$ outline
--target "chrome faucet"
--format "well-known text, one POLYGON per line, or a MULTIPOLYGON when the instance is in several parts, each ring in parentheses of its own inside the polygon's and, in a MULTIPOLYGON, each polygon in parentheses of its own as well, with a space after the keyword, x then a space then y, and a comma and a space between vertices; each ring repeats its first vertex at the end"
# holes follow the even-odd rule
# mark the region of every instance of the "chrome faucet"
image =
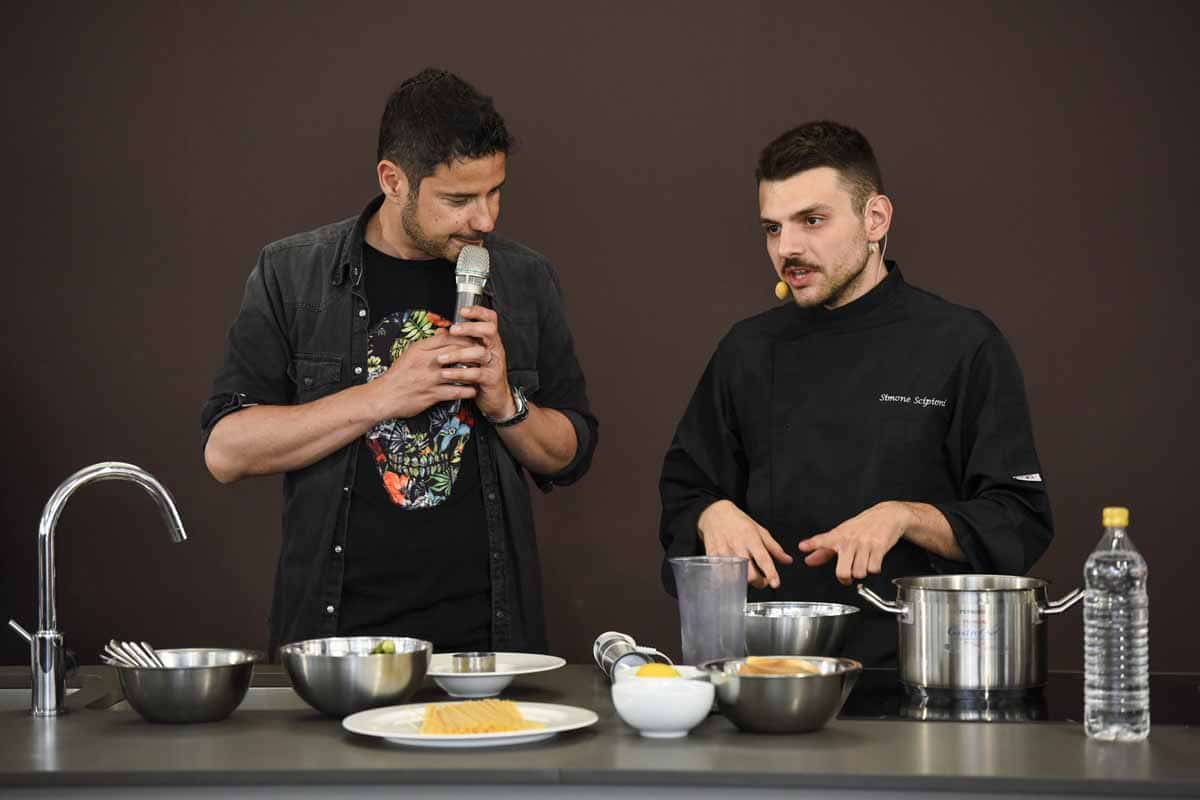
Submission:
POLYGON ((40 718, 62 714, 65 695, 64 666, 65 660, 62 634, 57 629, 54 542, 55 529, 61 513, 69 497, 80 487, 96 481, 120 479, 134 482, 146 489, 155 500, 166 522, 173 541, 182 542, 188 537, 172 496, 153 476, 135 465, 119 462, 101 462, 84 468, 67 478, 53 493, 44 507, 38 530, 38 579, 37 583, 38 627, 30 639, 33 683, 32 714, 40 718))

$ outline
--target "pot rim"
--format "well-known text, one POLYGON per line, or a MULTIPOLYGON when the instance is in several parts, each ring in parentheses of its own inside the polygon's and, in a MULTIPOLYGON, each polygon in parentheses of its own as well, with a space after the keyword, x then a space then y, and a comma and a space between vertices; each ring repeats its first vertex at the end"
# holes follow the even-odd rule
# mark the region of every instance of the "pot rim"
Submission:
POLYGON ((965 573, 959 574, 910 576, 896 578, 891 581, 899 589, 951 593, 982 592, 994 593, 1001 592, 1024 592, 1044 589, 1050 584, 1047 580, 1031 576, 965 573), (942 582, 951 583, 956 580, 966 582, 986 582, 990 580, 999 583, 1009 582, 1024 585, 971 586, 935 585, 942 582))

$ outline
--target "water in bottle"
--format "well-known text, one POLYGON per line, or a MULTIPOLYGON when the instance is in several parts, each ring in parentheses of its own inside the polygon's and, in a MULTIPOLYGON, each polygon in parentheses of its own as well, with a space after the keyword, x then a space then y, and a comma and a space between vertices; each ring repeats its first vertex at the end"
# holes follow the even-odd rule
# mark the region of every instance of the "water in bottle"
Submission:
POLYGON ((1103 510, 1104 535, 1087 560, 1084 573, 1086 590, 1084 614, 1085 661, 1085 731, 1089 737, 1111 741, 1138 741, 1148 737, 1150 726, 1148 633, 1147 565, 1128 536, 1129 511, 1125 508, 1110 507, 1103 510))

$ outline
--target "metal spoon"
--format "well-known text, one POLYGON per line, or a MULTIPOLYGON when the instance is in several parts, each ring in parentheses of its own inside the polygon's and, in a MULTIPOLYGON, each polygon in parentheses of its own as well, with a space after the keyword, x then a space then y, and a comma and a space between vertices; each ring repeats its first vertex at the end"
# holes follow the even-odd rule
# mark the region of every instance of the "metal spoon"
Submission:
POLYGON ((138 647, 143 654, 147 656, 156 667, 164 667, 166 666, 152 646, 143 641, 144 642, 131 643, 138 647))
POLYGON ((107 656, 116 666, 133 667, 141 666, 128 655, 115 647, 111 643, 103 647, 103 655, 107 656))
POLYGON ((151 646, 147 642, 126 641, 122 641, 117 643, 120 647, 136 656, 140 657, 145 666, 158 667, 165 667, 165 665, 151 646))
POLYGON ((118 642, 124 650, 132 654, 141 666, 150 667, 154 667, 154 662, 140 650, 136 643, 124 641, 118 642))
POLYGON ((147 658, 143 656, 135 649, 122 642, 111 640, 109 644, 119 654, 124 656, 125 660, 133 662, 134 666, 148 667, 153 666, 152 662, 147 658))

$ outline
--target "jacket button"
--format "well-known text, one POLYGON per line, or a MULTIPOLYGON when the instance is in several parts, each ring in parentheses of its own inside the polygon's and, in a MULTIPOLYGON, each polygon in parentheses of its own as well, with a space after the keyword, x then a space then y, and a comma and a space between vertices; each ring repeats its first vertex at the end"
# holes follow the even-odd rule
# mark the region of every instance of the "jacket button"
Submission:
POLYGON ((325 609, 326 613, 330 615, 334 614, 336 608, 332 605, 327 605, 325 609))
POLYGON ((360 309, 358 313, 359 318, 360 317, 366 317, 367 313, 368 312, 364 309, 360 309))
POLYGON ((361 374, 363 370, 361 366, 356 366, 354 370, 355 374, 361 374))
POLYGON ((310 377, 306 377, 303 379, 303 383, 307 386, 311 386, 314 380, 310 377))
POLYGON ((488 501, 495 501, 496 497, 495 493, 493 492, 488 492, 486 496, 488 501))
POLYGON ((343 551, 343 547, 340 545, 335 545, 333 549, 335 554, 341 554, 343 551))

